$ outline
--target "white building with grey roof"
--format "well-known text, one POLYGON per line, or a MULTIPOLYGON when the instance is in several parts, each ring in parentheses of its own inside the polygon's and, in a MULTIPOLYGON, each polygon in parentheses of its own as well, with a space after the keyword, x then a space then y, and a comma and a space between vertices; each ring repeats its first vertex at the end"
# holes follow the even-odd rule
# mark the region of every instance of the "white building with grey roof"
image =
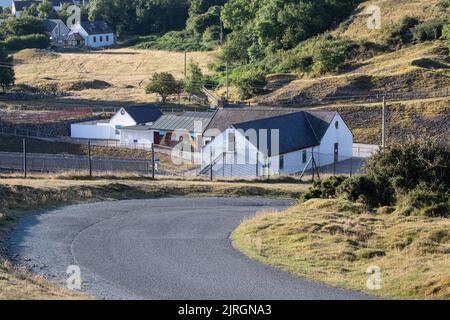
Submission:
MULTIPOLYGON (((353 139, 353 134, 339 113, 330 111, 303 111, 297 112, 287 111, 283 114, 261 117, 261 113, 255 112, 253 121, 251 111, 248 109, 243 121, 239 121, 236 114, 219 110, 204 133, 211 141, 204 146, 202 152, 202 165, 201 174, 210 174, 212 162, 214 175, 230 177, 239 177, 246 178, 267 175, 277 175, 301 173, 306 170, 312 169, 313 165, 320 167, 329 165, 352 157, 353 139), (214 128, 215 123, 222 128, 214 128), (224 123, 228 128, 223 129, 224 123)), ((271 113, 265 110, 266 115, 271 113)))

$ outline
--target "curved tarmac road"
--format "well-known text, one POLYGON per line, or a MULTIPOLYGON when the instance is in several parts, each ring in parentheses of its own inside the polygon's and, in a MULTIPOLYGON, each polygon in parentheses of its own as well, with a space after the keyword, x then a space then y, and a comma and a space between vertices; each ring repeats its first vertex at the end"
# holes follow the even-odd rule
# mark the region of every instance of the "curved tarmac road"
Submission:
POLYGON ((298 278, 251 260, 233 248, 229 239, 230 232, 246 217, 262 210, 282 209, 289 205, 289 201, 245 198, 232 199, 216 198, 166 198, 161 199, 108 202, 71 206, 37 215, 28 216, 21 221, 9 239, 9 253, 12 258, 30 267, 33 271, 52 277, 61 284, 65 283, 65 271, 69 265, 80 265, 84 290, 101 298, 122 299, 361 299, 370 298, 364 294, 332 288, 298 278))

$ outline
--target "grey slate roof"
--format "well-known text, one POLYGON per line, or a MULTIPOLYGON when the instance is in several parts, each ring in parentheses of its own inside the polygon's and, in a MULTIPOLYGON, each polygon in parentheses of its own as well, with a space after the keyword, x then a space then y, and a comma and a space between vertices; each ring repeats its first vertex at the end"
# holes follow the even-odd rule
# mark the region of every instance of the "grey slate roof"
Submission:
POLYGON ((134 126, 130 126, 121 128, 120 130, 140 131, 148 131, 153 130, 151 126, 145 125, 136 125, 134 126))
POLYGON ((180 115, 170 114, 161 116, 151 127, 155 130, 173 131, 178 130, 186 130, 190 132, 194 132, 196 128, 195 127, 195 122, 201 122, 203 130, 209 123, 214 115, 214 112, 186 112, 180 115))
POLYGON ((143 124, 147 123, 154 122, 162 116, 162 113, 158 106, 153 104, 149 104, 147 105, 136 105, 128 106, 123 108, 133 119, 137 124, 143 124))
MULTIPOLYGON (((264 129, 268 129, 268 152, 270 156, 288 153, 316 146, 320 145, 321 141, 336 113, 331 111, 302 111, 293 113, 241 123, 233 124, 234 128, 246 131, 250 129, 259 130, 264 129), (279 151, 271 150, 271 130, 279 129, 279 151)), ((258 136, 258 149, 265 153, 261 148, 258 136)))
POLYGON ((48 32, 52 32, 57 26, 59 22, 63 23, 64 24, 62 20, 58 19, 43 19, 42 22, 45 27, 47 31, 48 32))
POLYGON ((113 30, 103 21, 96 21, 92 22, 84 21, 79 24, 83 27, 83 28, 89 35, 113 33, 113 30))
MULTIPOLYGON (((213 118, 209 124, 205 131, 213 129, 216 129, 222 132, 233 125, 233 124, 247 122, 291 113, 296 112, 296 110, 289 109, 275 108, 260 108, 249 108, 223 109, 217 110, 213 118)), ((205 136, 209 136, 207 132, 205 136)))

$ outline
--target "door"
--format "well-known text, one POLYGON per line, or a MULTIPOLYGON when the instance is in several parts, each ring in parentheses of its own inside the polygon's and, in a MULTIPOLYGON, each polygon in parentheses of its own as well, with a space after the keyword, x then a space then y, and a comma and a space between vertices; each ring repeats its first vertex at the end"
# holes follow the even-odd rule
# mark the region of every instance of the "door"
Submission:
POLYGON ((154 131, 153 134, 153 140, 154 144, 157 144, 158 146, 159 142, 159 133, 158 131, 154 131))
POLYGON ((334 146, 334 162, 338 162, 339 160, 339 143, 335 143, 334 146))

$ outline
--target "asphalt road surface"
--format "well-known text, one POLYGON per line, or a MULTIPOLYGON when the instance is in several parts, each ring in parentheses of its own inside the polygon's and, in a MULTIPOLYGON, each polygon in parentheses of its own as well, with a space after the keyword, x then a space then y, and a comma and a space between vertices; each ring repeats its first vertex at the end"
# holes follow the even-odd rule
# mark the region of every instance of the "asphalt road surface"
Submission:
POLYGON ((77 265, 81 267, 82 290, 105 299, 303 299, 365 299, 370 297, 363 294, 329 287, 294 277, 287 273, 251 260, 233 248, 229 236, 231 231, 246 217, 259 212, 273 209, 280 210, 289 205, 290 201, 246 198, 231 199, 213 198, 165 198, 161 199, 108 202, 70 206, 57 210, 25 217, 10 236, 8 252, 13 259, 29 267, 35 272, 43 274, 64 285, 68 276, 66 272, 69 265, 77 265))

